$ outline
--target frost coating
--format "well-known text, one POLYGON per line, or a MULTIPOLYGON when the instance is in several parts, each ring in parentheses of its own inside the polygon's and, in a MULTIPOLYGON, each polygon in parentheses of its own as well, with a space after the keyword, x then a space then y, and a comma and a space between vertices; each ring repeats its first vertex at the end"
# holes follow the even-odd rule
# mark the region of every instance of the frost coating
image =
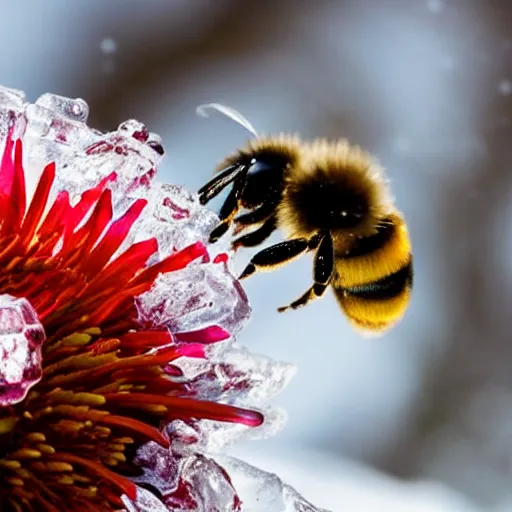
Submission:
POLYGON ((41 348, 45 338, 44 330, 33 307, 25 298, 16 298, 10 295, 0 295, 0 406, 4 407, 15 404, 23 400, 29 391, 42 378, 42 361, 41 348))

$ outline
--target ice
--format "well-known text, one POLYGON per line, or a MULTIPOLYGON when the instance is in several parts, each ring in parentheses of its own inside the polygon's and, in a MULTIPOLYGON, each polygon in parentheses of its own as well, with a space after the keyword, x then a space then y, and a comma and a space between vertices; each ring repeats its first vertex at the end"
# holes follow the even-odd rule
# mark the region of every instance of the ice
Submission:
POLYGON ((267 403, 286 387, 297 369, 292 365, 278 362, 260 355, 253 354, 244 348, 230 347, 206 361, 190 358, 183 358, 174 363, 181 368, 191 394, 203 400, 233 404, 244 407, 262 410, 266 419, 261 426, 249 428, 235 423, 226 423, 209 420, 187 421, 173 420, 168 427, 168 432, 175 445, 186 449, 191 447, 204 453, 216 453, 237 441, 244 439, 263 439, 274 435, 284 427, 287 417, 285 411, 275 408, 268 407, 267 403))
POLYGON ((180 477, 178 481, 178 487, 174 493, 168 493, 164 495, 164 501, 171 511, 182 512, 241 512, 240 501, 224 469, 212 459, 200 454, 195 454, 187 457, 182 461, 180 477), (182 496, 185 493, 189 495, 188 501, 190 504, 189 508, 185 508, 182 496))
POLYGON ((234 337, 246 323, 250 315, 250 307, 245 293, 238 281, 231 275, 223 264, 213 263, 191 265, 181 270, 167 273, 159 276, 151 290, 137 298, 137 306, 140 323, 158 326, 166 326, 171 332, 192 331, 214 325, 222 327, 234 337))
POLYGON ((263 410, 265 421, 260 427, 250 427, 234 423, 226 423, 208 420, 200 420, 188 423, 180 420, 175 420, 170 423, 167 429, 175 447, 180 449, 191 448, 206 453, 219 453, 224 449, 241 440, 260 440, 273 436, 283 428, 287 419, 287 415, 283 410, 271 408, 263 410))
POLYGON ((117 130, 104 134, 87 126, 89 108, 85 100, 68 98, 52 94, 44 94, 33 104, 25 102, 25 95, 17 90, 0 87, 0 144, 5 139, 7 125, 14 128, 14 137, 22 137, 25 142, 24 164, 27 169, 40 169, 49 162, 55 162, 57 174, 56 188, 69 190, 73 203, 77 201, 81 193, 97 184, 102 178, 115 172, 117 176, 115 181, 111 184, 115 214, 125 210, 127 196, 139 190, 139 196, 148 191, 157 167, 164 153, 160 137, 148 131, 144 124, 131 120, 121 123, 117 130))
POLYGON ((15 89, 11 89, 0 87, 0 144, 2 148, 9 128, 18 125, 24 125, 23 111, 25 98, 24 92, 15 89))
POLYGON ((17 298, 5 294, 0 296, 0 406, 4 407, 18 403, 24 399, 29 391, 42 377, 42 355, 41 350, 45 337, 44 329, 39 320, 35 311, 29 302, 23 298, 17 298))
POLYGON ((145 468, 145 475, 137 479, 138 483, 148 485, 158 494, 167 506, 169 511, 179 512, 329 512, 322 509, 318 509, 304 499, 291 487, 283 483, 278 476, 265 472, 234 458, 223 456, 206 456, 198 454, 190 454, 182 456, 172 453, 153 443, 149 443, 137 453, 137 462, 145 468))
POLYGON ((146 129, 142 124, 139 130, 128 131, 124 122, 117 131, 100 136, 96 135, 83 150, 68 155, 61 160, 57 160, 58 180, 60 187, 69 189, 74 193, 73 197, 77 198, 84 190, 92 187, 102 178, 116 172, 116 181, 111 186, 115 211, 119 212, 126 208, 127 196, 136 190, 140 190, 140 196, 149 190, 158 165, 163 155, 148 144, 153 143, 149 138, 144 142, 142 134, 146 129))
POLYGON ((36 105, 59 114, 63 117, 72 120, 83 123, 86 123, 89 115, 89 108, 87 104, 84 100, 79 98, 73 99, 68 98, 57 95, 46 93, 39 97, 35 104, 36 105))
POLYGON ((137 494, 134 501, 131 500, 125 495, 121 498, 125 507, 126 512, 168 512, 168 508, 151 492, 141 487, 137 488, 137 494))
POLYGON ((293 488, 283 483, 277 475, 268 473, 237 459, 223 456, 214 457, 228 473, 242 501, 243 512, 329 512, 325 510, 316 508, 299 495, 293 488))
POLYGON ((136 463, 144 468, 144 475, 135 479, 139 485, 145 485, 152 489, 166 505, 168 511, 185 512, 241 512, 239 499, 226 472, 211 458, 198 453, 188 453, 180 454, 163 448, 152 442, 147 444, 137 452, 136 463))
MULTIPOLYGON (((272 399, 286 387, 296 372, 296 367, 290 364, 278 362, 261 355, 254 354, 245 348, 239 347, 231 347, 209 361, 209 367, 195 377, 192 381, 193 388, 199 392, 206 399, 231 403, 235 400, 239 405, 248 406, 260 406, 272 399)), ((187 359, 185 364, 178 362, 186 376, 190 366, 199 364, 197 360, 187 359)))
POLYGON ((150 191, 144 196, 149 200, 145 215, 141 217, 134 227, 133 241, 135 242, 146 239, 150 236, 158 239, 160 259, 175 251, 182 249, 197 241, 207 242, 208 237, 213 228, 219 221, 217 215, 200 204, 196 195, 191 194, 180 186, 168 184, 154 183, 150 191))

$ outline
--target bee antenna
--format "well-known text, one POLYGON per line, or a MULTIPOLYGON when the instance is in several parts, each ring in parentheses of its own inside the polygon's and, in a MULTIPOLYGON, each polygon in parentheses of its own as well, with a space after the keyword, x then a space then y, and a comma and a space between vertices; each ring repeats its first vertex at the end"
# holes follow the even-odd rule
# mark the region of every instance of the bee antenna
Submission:
POLYGON ((204 117, 208 117, 209 115, 207 111, 211 109, 219 112, 242 126, 250 132, 256 137, 258 137, 258 134, 253 126, 241 113, 234 109, 230 107, 223 105, 219 103, 210 103, 206 104, 202 104, 197 107, 196 110, 197 115, 204 117))

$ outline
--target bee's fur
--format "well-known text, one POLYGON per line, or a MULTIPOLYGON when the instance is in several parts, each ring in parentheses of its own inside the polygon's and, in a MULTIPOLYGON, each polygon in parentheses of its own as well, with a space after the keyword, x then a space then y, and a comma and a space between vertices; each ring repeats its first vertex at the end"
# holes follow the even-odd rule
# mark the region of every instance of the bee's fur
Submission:
POLYGON ((259 245, 276 229, 282 229, 287 240, 263 250, 255 255, 241 277, 246 277, 258 270, 270 270, 308 251, 316 251, 314 270, 314 284, 304 295, 280 311, 298 308, 323 295, 327 287, 331 286, 342 309, 355 328, 372 333, 383 333, 401 318, 407 307, 412 286, 412 257, 408 233, 402 214, 396 207, 383 169, 368 153, 344 140, 331 142, 321 139, 306 143, 301 142, 298 136, 281 134, 276 136, 259 136, 218 164, 216 177, 198 191, 203 205, 232 182, 233 187, 220 212, 221 221, 210 237, 212 242, 224 234, 232 223, 244 234, 233 241, 233 249, 259 245), (242 208, 248 213, 236 216, 242 208))
POLYGON ((375 233, 380 221, 391 211, 392 201, 388 188, 387 181, 381 168, 369 155, 356 146, 350 146, 346 140, 331 143, 321 139, 303 147, 304 157, 300 165, 292 165, 285 177, 284 193, 278 211, 279 226, 290 236, 309 236, 321 229, 329 228, 334 238, 361 237, 369 236, 375 233))

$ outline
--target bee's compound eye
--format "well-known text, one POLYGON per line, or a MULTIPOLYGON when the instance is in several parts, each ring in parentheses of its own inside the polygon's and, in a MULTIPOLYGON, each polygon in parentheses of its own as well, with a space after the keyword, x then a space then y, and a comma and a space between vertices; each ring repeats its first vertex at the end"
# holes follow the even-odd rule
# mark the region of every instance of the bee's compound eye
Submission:
POLYGON ((273 168, 271 164, 264 161, 260 161, 253 158, 250 163, 250 166, 248 172, 248 176, 250 177, 264 174, 268 174, 272 172, 273 168))
POLYGON ((270 195, 280 193, 283 176, 280 167, 276 167, 276 162, 270 159, 265 159, 253 158, 247 173, 246 182, 242 196, 242 200, 244 207, 249 208, 255 207, 262 204, 267 201, 270 195))

